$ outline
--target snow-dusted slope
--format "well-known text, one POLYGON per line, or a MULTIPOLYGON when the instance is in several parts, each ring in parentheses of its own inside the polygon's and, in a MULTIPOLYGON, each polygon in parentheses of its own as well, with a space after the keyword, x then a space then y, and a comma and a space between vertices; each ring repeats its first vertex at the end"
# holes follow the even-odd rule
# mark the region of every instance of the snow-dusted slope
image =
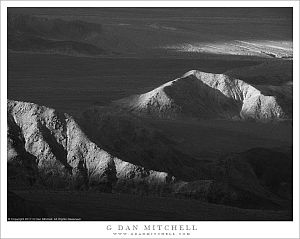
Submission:
POLYGON ((247 119, 264 120, 285 119, 289 117, 291 112, 285 109, 292 101, 289 96, 290 92, 281 91, 279 87, 251 85, 241 80, 222 74, 207 73, 195 70, 188 72, 181 77, 165 84, 147 93, 130 97, 116 101, 115 104, 136 113, 148 114, 166 118, 185 117, 206 118, 229 119, 247 119))

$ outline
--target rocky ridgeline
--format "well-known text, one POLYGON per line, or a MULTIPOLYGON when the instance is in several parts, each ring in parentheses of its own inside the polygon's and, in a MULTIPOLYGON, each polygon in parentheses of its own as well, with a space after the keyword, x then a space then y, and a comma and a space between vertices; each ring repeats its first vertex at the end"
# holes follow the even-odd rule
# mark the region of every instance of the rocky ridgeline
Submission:
POLYGON ((68 187, 74 187, 78 188, 87 187, 94 187, 103 190, 111 190, 112 185, 119 181, 126 180, 130 180, 134 182, 147 182, 151 181, 154 184, 165 184, 169 179, 168 173, 148 170, 143 167, 126 162, 112 155, 88 139, 88 138, 72 117, 66 114, 58 112, 52 109, 31 103, 27 103, 8 100, 8 164, 11 180, 12 182, 23 183, 29 182, 30 184, 39 183, 53 188, 68 187))
POLYGON ((188 117, 192 118, 209 119, 252 120, 266 121, 273 120, 278 120, 290 118, 292 114, 292 86, 285 86, 285 88, 273 86, 267 86, 251 85, 241 80, 233 78, 224 74, 205 73, 200 71, 192 70, 183 75, 182 77, 169 82, 147 93, 133 96, 113 102, 116 105, 133 113, 156 116, 164 118, 184 118, 188 117))

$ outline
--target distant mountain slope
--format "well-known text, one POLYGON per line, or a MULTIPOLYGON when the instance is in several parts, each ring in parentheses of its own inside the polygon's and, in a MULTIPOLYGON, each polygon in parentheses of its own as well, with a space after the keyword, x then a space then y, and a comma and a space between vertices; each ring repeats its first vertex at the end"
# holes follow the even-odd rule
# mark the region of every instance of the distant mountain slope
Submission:
POLYGON ((8 14, 8 33, 21 32, 42 37, 50 38, 55 39, 66 40, 70 39, 77 40, 87 39, 95 34, 101 34, 102 30, 101 24, 91 23, 86 22, 78 20, 67 21, 62 19, 38 17, 32 15, 12 14, 8 14))
POLYGON ((91 44, 112 54, 129 56, 150 57, 158 56, 163 57, 192 57, 236 59, 246 59, 267 58, 271 59, 276 58, 292 59, 292 16, 291 12, 279 18, 274 14, 269 15, 270 9, 266 10, 262 17, 256 18, 258 9, 249 14, 250 18, 241 16, 239 10, 229 17, 226 13, 220 12, 215 15, 215 10, 203 13, 201 9, 160 9, 100 8, 92 10, 88 8, 83 10, 79 9, 22 9, 12 8, 8 11, 9 15, 8 28, 10 33, 21 32, 48 40, 77 41, 91 44))
POLYGON ((293 59, 293 51, 292 42, 288 41, 279 41, 277 42, 265 40, 254 40, 246 41, 235 40, 231 41, 210 42, 188 43, 172 45, 168 45, 161 48, 167 49, 173 51, 181 52, 200 53, 205 53, 225 55, 234 55, 257 56, 267 58, 272 58, 293 59))
POLYGON ((152 115, 164 118, 176 118, 181 117, 204 118, 229 119, 238 119, 271 120, 286 119, 292 116, 292 99, 290 96, 292 92, 292 86, 287 86, 283 89, 280 87, 251 85, 241 80, 222 74, 207 73, 195 70, 192 70, 183 75, 182 77, 169 82, 147 93, 133 96, 113 102, 114 104, 135 113, 152 115))
POLYGON ((72 55, 93 55, 91 56, 106 54, 107 51, 89 42, 89 39, 102 34, 102 28, 101 24, 89 23, 77 20, 73 21, 67 21, 59 19, 52 19, 37 17, 26 15, 14 15, 10 14, 8 17, 8 49, 16 51, 23 51, 47 53, 52 53, 72 55))
POLYGON ((15 51, 25 51, 43 53, 53 53, 71 55, 88 55, 95 56, 107 53, 105 51, 91 44, 73 41, 62 41, 50 40, 41 38, 22 35, 23 36, 18 36, 10 37, 8 43, 8 48, 15 51))

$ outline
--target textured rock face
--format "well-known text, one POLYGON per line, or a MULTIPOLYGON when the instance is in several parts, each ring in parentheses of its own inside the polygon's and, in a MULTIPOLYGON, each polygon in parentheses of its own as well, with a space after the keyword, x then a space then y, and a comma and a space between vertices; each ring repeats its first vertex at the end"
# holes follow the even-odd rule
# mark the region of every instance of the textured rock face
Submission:
POLYGON ((8 119, 7 144, 8 168, 8 185, 11 186, 18 185, 24 187, 30 186, 36 182, 37 178, 37 171, 38 173, 36 162, 36 157, 26 151, 24 145, 25 145, 25 141, 20 129, 14 121, 14 120, 9 114, 8 119))
POLYGON ((34 180, 40 180, 42 184, 56 188, 69 186, 82 187, 110 187, 120 179, 131 177, 131 180, 153 180, 159 183, 165 183, 168 175, 169 174, 146 169, 118 159, 89 140, 72 117, 66 114, 60 113, 52 109, 34 104, 8 100, 8 162, 14 172, 16 164, 26 174, 35 175, 34 180))
POLYGON ((233 78, 223 74, 218 74, 208 73, 192 70, 183 75, 182 77, 167 83, 157 88, 150 92, 140 95, 130 97, 116 101, 115 104, 133 112, 153 115, 165 118, 187 117, 202 118, 233 119, 239 119, 270 120, 285 119, 291 116, 291 110, 292 100, 289 96, 292 91, 292 86, 287 89, 283 90, 279 87, 250 85, 238 79, 233 78))

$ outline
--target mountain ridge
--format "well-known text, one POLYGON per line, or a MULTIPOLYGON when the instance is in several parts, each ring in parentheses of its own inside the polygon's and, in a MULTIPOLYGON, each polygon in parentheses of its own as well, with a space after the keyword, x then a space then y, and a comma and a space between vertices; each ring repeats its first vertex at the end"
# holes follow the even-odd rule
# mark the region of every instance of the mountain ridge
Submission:
POLYGON ((80 187, 88 185, 91 187, 105 187, 115 183, 117 179, 122 180, 129 178, 133 175, 133 179, 137 181, 151 180, 163 185, 168 177, 168 173, 153 171, 155 170, 148 170, 143 167, 126 162, 112 155, 99 147, 95 143, 91 142, 72 117, 67 114, 57 112, 53 109, 31 103, 20 102, 8 100, 8 113, 9 117, 8 126, 8 161, 13 177, 21 176, 21 181, 28 180, 29 174, 32 182, 40 180, 45 184, 51 187, 64 187, 73 184, 80 187), (41 178, 34 177, 34 175, 41 175, 41 178), (20 134, 20 138, 15 136, 20 134), (133 172, 141 172, 138 174, 133 172))
MULTIPOLYGON (((259 86, 249 84, 243 81, 224 74, 207 73, 195 70, 191 70, 179 78, 168 82, 149 92, 139 95, 132 96, 113 102, 113 104, 129 111, 148 115, 152 115, 164 118, 190 117, 199 118, 211 118, 237 120, 237 119, 246 120, 277 120, 286 119, 291 117, 291 112, 287 110, 283 107, 282 101, 279 104, 278 97, 280 93, 283 101, 287 101, 287 105, 291 103, 287 93, 275 87, 269 86, 264 86, 264 93, 259 86)), ((292 90, 292 87, 287 86, 289 94, 292 90)))

